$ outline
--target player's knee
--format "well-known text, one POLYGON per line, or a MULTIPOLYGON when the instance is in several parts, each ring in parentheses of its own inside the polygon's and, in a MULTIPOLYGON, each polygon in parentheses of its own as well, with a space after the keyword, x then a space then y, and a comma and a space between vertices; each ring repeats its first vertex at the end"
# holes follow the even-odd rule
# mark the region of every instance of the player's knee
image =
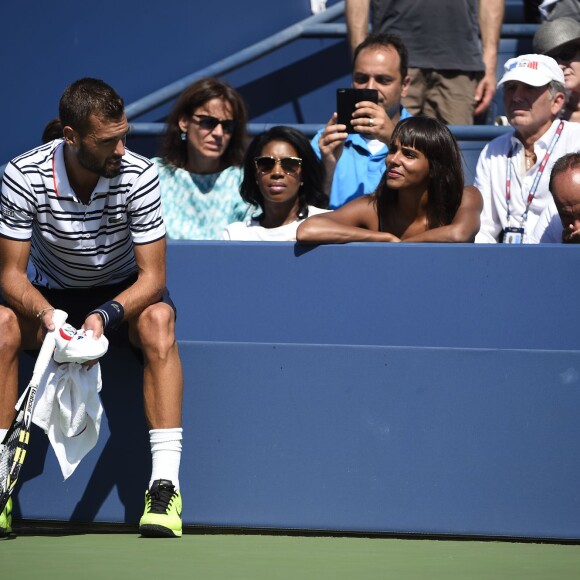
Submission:
POLYGON ((19 348, 21 339, 18 321, 15 313, 10 309, 0 305, 0 328, 3 330, 0 333, 0 350, 4 353, 15 351, 19 348))
POLYGON ((138 329, 140 341, 143 345, 160 343, 171 344, 175 341, 174 332, 174 314, 172 308, 163 303, 158 303, 150 306, 142 312, 139 318, 138 329))

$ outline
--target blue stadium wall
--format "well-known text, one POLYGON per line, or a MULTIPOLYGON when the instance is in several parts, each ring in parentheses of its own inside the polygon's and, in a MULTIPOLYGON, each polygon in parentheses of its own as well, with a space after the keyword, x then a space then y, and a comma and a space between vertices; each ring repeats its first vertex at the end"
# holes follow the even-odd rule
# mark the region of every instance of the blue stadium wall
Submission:
MULTIPOLYGON (((262 0, 207 2, 132 0, 89 3, 67 0, 50 3, 33 0, 28 3, 9 2, 3 8, 2 55, 0 66, 3 89, 0 93, 0 105, 4 113, 3 138, 0 142, 0 166, 13 157, 39 144, 44 125, 58 113, 58 101, 65 87, 76 79, 86 76, 101 78, 110 83, 130 104, 174 82, 231 56, 311 16, 310 0, 293 0, 289 2, 262 0)), ((350 58, 346 40, 339 38, 301 38, 223 77, 239 89, 247 101, 252 123, 290 123, 323 125, 335 109, 335 88, 350 85, 350 58)), ((501 38, 499 64, 516 54, 530 51, 530 36, 501 38)), ((523 22, 523 0, 507 0, 506 23, 523 22)), ((154 155, 158 149, 156 139, 130 140, 129 145, 141 154, 154 155)), ((167 103, 134 120, 138 122, 163 121, 171 103, 167 103)), ((490 110, 490 119, 503 110, 499 96, 490 110)), ((337 4, 337 0, 327 0, 328 8, 337 4)))
MULTIPOLYGON (((373 244, 303 247, 290 243, 171 242, 168 253, 169 285, 178 309, 177 334, 185 372, 184 443, 181 476, 185 523, 190 526, 367 533, 427 534, 568 539, 580 539, 580 360, 577 331, 580 321, 575 295, 580 283, 580 255, 575 247, 373 244)), ((98 444, 66 483, 43 433, 36 427, 14 510, 17 518, 85 523, 106 522, 136 524, 143 508, 142 496, 151 470, 147 428, 143 420, 140 365, 129 350, 109 352, 103 362, 103 399, 106 415, 98 444)), ((22 384, 30 377, 31 358, 22 356, 22 384)))
MULTIPOLYGON (((0 166, 16 155, 39 144, 44 124, 58 114, 58 101, 65 87, 78 78, 90 76, 107 80, 129 104, 177 80, 226 58, 310 16, 310 0, 293 0, 289 2, 258 0, 207 2, 179 0, 137 0, 86 2, 63 0, 49 3, 37 0, 27 3, 9 2, 4 5, 0 73, 3 88, 0 94, 0 106, 4 113, 3 138, 0 142, 0 166)), ((311 39, 301 41, 225 78, 236 86, 241 87, 250 104, 252 118, 262 123, 325 122, 333 108, 325 105, 322 114, 301 103, 301 96, 316 91, 337 75, 343 75, 348 71, 349 59, 345 41, 311 39), (338 47, 322 53, 311 62, 307 56, 332 45, 338 47)), ((161 120, 168 109, 162 108, 139 120, 144 121, 161 120)), ((337 0, 328 0, 327 5, 332 6, 337 0)))

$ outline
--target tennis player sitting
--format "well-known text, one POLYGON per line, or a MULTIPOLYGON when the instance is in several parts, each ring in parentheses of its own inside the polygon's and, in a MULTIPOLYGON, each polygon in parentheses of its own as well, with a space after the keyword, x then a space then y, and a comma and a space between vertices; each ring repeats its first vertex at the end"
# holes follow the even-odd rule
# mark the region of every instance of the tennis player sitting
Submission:
MULTIPOLYGON (((151 430, 152 474, 145 497, 145 511, 140 521, 140 533, 145 536, 182 536, 181 501, 178 477, 181 449, 182 370, 175 338, 175 308, 165 287, 165 229, 161 213, 157 170, 150 161, 125 149, 125 140, 129 129, 123 101, 111 87, 99 80, 84 78, 70 85, 61 97, 59 112, 63 128, 63 137, 19 156, 7 164, 2 185, 0 220, 0 377, 0 442, 12 422, 17 396, 19 351, 39 347, 46 332, 53 329, 52 314, 55 308, 66 311, 73 326, 93 331, 95 337, 127 334, 130 343, 142 352, 144 363, 143 385, 146 417, 151 430)), ((0 517, 0 536, 11 532, 10 503, 0 517)))

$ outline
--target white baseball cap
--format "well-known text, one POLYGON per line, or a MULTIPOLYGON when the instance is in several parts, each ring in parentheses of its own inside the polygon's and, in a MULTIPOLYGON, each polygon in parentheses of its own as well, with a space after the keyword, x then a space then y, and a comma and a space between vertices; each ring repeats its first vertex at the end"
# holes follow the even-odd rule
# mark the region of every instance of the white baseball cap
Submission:
POLYGON ((504 66, 504 74, 498 83, 498 87, 509 81, 518 81, 533 86, 538 87, 546 85, 553 81, 556 81, 564 84, 564 76, 563 72, 556 61, 549 56, 536 54, 526 54, 508 60, 504 66))

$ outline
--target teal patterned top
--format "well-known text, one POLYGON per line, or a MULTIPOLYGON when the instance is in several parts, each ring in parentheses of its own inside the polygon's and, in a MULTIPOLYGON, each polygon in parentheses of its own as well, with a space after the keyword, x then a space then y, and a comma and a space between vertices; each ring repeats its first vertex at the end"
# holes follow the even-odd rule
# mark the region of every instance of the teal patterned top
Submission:
POLYGON ((253 207, 244 202, 239 193, 239 188, 242 178, 242 168, 233 166, 217 173, 201 175, 189 172, 171 165, 164 165, 161 159, 157 157, 152 159, 157 166, 159 172, 162 208, 168 239, 205 240, 220 240, 225 227, 233 222, 243 221, 251 214, 253 207))

